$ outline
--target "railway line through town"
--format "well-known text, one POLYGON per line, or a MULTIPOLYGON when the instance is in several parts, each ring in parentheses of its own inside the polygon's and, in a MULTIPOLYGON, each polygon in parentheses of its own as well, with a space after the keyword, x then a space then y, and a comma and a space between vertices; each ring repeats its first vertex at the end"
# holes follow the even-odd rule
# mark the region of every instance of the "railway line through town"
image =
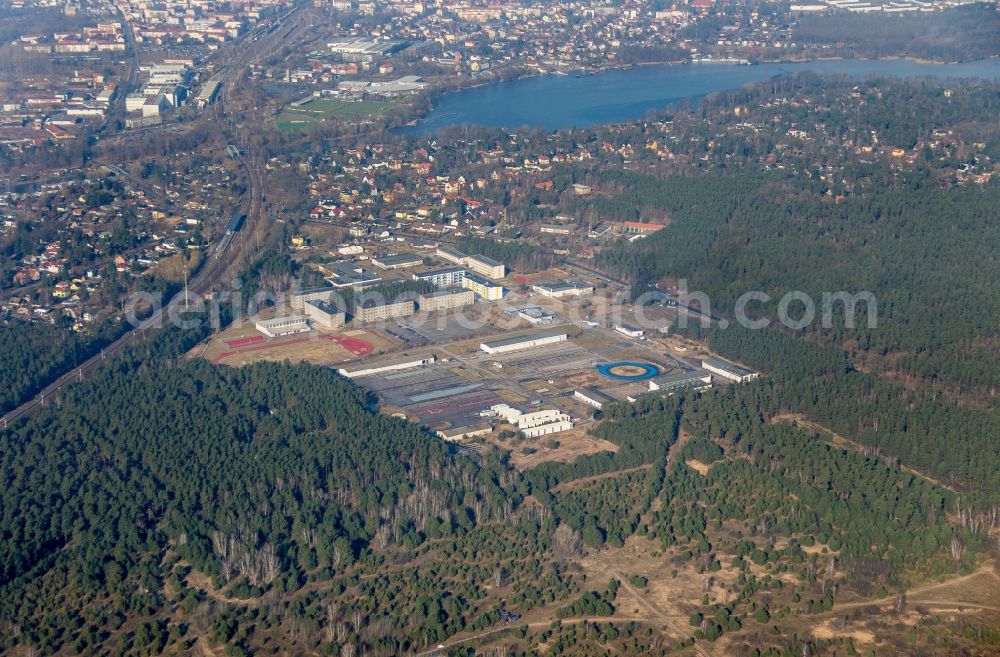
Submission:
MULTIPOLYGON (((55 400, 64 387, 88 378, 103 363, 131 346, 141 343, 154 331, 175 318, 189 305, 191 297, 198 297, 213 290, 223 283, 227 274, 249 255, 251 241, 256 231, 263 229, 264 207, 263 177, 260 168, 254 159, 251 151, 236 158, 247 181, 247 187, 238 204, 237 211, 246 214, 244 226, 233 237, 225 252, 226 258, 207 258, 201 268, 185 287, 160 308, 154 309, 152 314, 85 361, 49 383, 31 399, 24 402, 0 417, 0 430, 6 430, 22 419, 29 417, 55 400)), ((219 100, 220 104, 208 119, 217 122, 225 138, 230 141, 235 141, 235 125, 225 113, 224 103, 230 89, 225 85, 219 100)), ((240 55, 229 59, 222 75, 223 81, 229 81, 234 68, 244 66, 247 62, 240 55)), ((244 56, 250 55, 244 46, 239 52, 244 56)), ((137 65, 130 74, 130 80, 138 71, 137 65)), ((293 15, 297 9, 293 9, 286 16, 293 15)))

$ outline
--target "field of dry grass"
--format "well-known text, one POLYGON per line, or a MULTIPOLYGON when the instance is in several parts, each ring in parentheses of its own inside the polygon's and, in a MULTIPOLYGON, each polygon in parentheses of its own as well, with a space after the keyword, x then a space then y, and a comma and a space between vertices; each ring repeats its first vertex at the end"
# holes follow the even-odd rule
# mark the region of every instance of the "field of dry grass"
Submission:
POLYGON ((576 427, 570 430, 535 439, 529 439, 517 442, 511 441, 503 441, 490 437, 500 447, 511 450, 511 463, 520 470, 526 470, 548 461, 570 462, 581 456, 604 451, 616 452, 619 448, 613 443, 587 435, 587 427, 576 427), (528 455, 521 451, 525 446, 538 450, 528 455), (554 448, 547 446, 550 440, 558 441, 558 446, 554 448))

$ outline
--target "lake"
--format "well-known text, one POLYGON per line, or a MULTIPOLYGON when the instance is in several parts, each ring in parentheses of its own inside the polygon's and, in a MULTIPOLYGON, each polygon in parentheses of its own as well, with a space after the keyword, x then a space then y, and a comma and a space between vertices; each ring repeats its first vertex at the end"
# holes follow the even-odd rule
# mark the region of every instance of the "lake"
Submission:
POLYGON ((641 117, 650 110, 711 93, 739 88, 745 84, 806 71, 862 77, 873 76, 1000 79, 1000 58, 957 64, 937 64, 894 59, 890 60, 825 60, 796 63, 768 63, 752 65, 702 63, 637 66, 627 70, 616 69, 584 77, 550 74, 462 90, 439 98, 433 110, 417 124, 399 129, 402 133, 425 134, 449 125, 474 125, 498 127, 540 126, 550 130, 626 121, 641 117))

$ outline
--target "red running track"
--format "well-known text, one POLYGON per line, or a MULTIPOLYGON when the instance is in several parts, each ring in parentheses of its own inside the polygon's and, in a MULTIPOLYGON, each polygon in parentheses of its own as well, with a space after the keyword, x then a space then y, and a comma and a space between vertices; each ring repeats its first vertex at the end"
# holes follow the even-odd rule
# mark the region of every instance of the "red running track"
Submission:
POLYGON ((232 348, 244 347, 250 345, 263 343, 265 340, 265 336, 252 336, 231 340, 226 342, 226 345, 232 348))
POLYGON ((374 349, 372 344, 362 339, 350 337, 333 337, 331 338, 341 346, 357 356, 368 356, 374 349))

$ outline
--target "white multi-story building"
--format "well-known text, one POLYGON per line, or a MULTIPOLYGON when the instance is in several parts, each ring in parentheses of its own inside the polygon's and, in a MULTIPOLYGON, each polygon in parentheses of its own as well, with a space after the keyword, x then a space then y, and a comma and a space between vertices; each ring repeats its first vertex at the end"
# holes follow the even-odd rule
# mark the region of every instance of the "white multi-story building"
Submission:
POLYGON ((471 255, 466 257, 465 264, 472 272, 496 280, 502 279, 506 274, 506 269, 504 264, 482 255, 471 255))
POLYGON ((401 301, 386 303, 378 303, 373 301, 363 305, 357 309, 357 317, 363 322, 369 322, 404 317, 414 314, 415 310, 415 302, 411 299, 401 301))
POLYGON ((554 409, 547 409, 530 412, 525 412, 505 404, 493 405, 490 410, 505 421, 517 427, 519 431, 527 437, 536 437, 556 433, 570 429, 574 426, 569 415, 554 409))
POLYGON ((465 270, 460 267, 450 267, 448 268, 412 274, 413 280, 424 281, 428 281, 440 288, 447 288, 463 285, 466 274, 465 270))
POLYGON ((344 326, 346 322, 346 313, 334 305, 322 300, 311 300, 306 302, 304 308, 307 317, 315 323, 329 329, 338 328, 344 326))
POLYGON ((303 290, 292 291, 289 296, 289 305, 293 310, 302 311, 306 303, 310 301, 323 301, 329 303, 333 301, 336 289, 332 287, 327 287, 323 288, 315 288, 303 290))
POLYGON ((471 304, 475 302, 475 294, 472 290, 462 289, 446 289, 427 294, 423 294, 418 297, 418 303, 420 310, 429 312, 460 307, 471 304))
POLYGON ((490 301, 498 301, 504 298, 505 288, 500 284, 470 272, 466 272, 462 280, 463 287, 473 291, 478 297, 490 301))

